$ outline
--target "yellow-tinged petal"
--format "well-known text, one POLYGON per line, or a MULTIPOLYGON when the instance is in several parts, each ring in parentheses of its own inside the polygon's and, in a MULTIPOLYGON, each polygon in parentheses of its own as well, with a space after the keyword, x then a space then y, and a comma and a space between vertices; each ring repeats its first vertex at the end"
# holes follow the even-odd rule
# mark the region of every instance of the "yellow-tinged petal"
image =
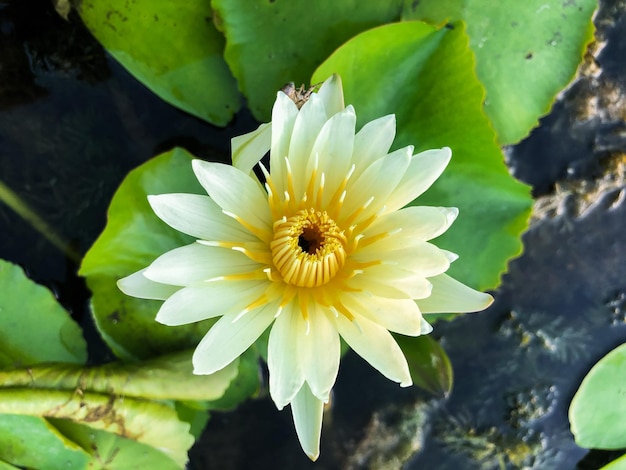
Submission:
POLYGON ((278 409, 281 410, 292 401, 304 383, 304 376, 298 350, 298 342, 305 332, 300 315, 295 311, 290 303, 281 311, 271 329, 268 344, 268 361, 270 394, 278 409))
POLYGON ((144 275, 145 269, 143 269, 117 281, 117 285, 120 290, 127 295, 143 299, 164 300, 168 298, 180 289, 180 286, 155 282, 149 279, 144 275))
POLYGON ((386 212, 394 211, 403 207, 418 197, 428 189, 441 174, 449 162, 451 157, 451 151, 448 147, 437 150, 428 150, 413 156, 405 173, 403 173, 401 181, 390 195, 386 202, 386 212))
POLYGON ((323 83, 318 92, 324 103, 327 115, 330 118, 345 108, 343 91, 341 78, 338 74, 334 74, 323 83))
POLYGON ((271 303, 245 313, 234 311, 226 314, 217 321, 201 341, 194 352, 192 359, 195 374, 211 374, 225 367, 242 354, 269 326, 273 322, 278 307, 277 303, 271 303))
POLYGON ((305 320, 298 316, 305 329, 304 334, 299 336, 298 347, 297 351, 301 361, 303 372, 312 394, 317 398, 325 402, 329 400, 330 391, 335 382, 339 368, 340 350, 340 344, 338 332, 330 317, 334 317, 330 310, 314 303, 310 298, 309 303, 311 311, 308 320, 308 325, 305 324, 305 320))
POLYGON ((251 260, 243 254, 229 249, 204 245, 199 243, 193 243, 167 252, 159 257, 144 271, 144 275, 150 280, 155 282, 177 286, 187 286, 199 282, 227 276, 250 273, 262 269, 262 265, 251 260))
POLYGON ((350 321, 340 314, 334 321, 341 336, 352 349, 386 377, 391 380, 399 383, 403 388, 412 385, 412 381, 407 362, 401 350, 387 329, 372 321, 355 314, 355 321, 350 321))
POLYGON ((315 397, 305 382, 291 403, 293 418, 297 435, 303 450, 312 461, 316 461, 319 456, 320 439, 323 413, 323 408, 324 402, 315 397))
POLYGON ((260 186, 253 178, 234 167, 220 163, 206 162, 199 160, 193 160, 193 169, 200 183, 210 196, 221 208, 225 213, 234 215, 237 221, 247 223, 243 225, 250 231, 252 226, 258 230, 252 232, 263 240, 262 232, 270 233, 272 219, 267 198, 260 186))
POLYGON ((220 207, 210 198, 206 196, 191 194, 164 194, 148 196, 149 203, 157 216, 174 229, 200 239, 207 240, 226 240, 235 242, 254 241, 259 239, 233 219, 225 215, 220 207))
POLYGON ((354 177, 358 177, 365 169, 375 161, 386 156, 392 144, 395 137, 395 130, 396 122, 395 115, 387 115, 370 122, 364 125, 355 136, 354 140, 353 161, 356 167, 356 171, 354 177))
POLYGON ((260 297, 268 289, 269 280, 251 281, 241 281, 237 282, 226 280, 219 280, 210 282, 203 282, 181 289, 171 296, 163 303, 156 316, 157 321, 166 325, 174 326, 192 323, 206 319, 224 315, 225 312, 234 311, 239 312, 260 297), (212 300, 207 303, 207 299, 212 300))
POLYGON ((251 132, 231 139, 232 159, 233 166, 245 173, 249 175, 253 168, 270 149, 272 132, 271 127, 271 123, 266 123, 260 125, 256 130, 251 132))
POLYGON ((493 297, 489 294, 477 291, 467 286, 445 274, 442 274, 428 279, 432 283, 433 287, 432 292, 430 296, 416 301, 422 313, 456 313, 475 312, 483 310, 493 303, 493 297))
POLYGON ((361 315, 385 328, 390 331, 409 336, 416 336, 430 332, 433 328, 427 328, 428 331, 422 331, 423 321, 421 313, 417 305, 414 300, 405 298, 399 299, 393 299, 374 296, 363 293, 353 293, 342 296, 342 300, 346 308, 361 315))

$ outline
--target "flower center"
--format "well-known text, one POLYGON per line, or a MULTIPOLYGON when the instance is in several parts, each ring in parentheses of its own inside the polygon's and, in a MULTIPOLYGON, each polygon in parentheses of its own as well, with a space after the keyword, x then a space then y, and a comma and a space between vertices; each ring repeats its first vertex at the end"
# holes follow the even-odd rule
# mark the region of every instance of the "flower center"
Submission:
POLYGON ((346 258, 345 244, 346 240, 344 233, 326 213, 310 209, 301 210, 291 217, 282 219, 274 223, 274 240, 270 243, 273 263, 285 282, 300 287, 316 287, 328 283, 343 266, 346 258))

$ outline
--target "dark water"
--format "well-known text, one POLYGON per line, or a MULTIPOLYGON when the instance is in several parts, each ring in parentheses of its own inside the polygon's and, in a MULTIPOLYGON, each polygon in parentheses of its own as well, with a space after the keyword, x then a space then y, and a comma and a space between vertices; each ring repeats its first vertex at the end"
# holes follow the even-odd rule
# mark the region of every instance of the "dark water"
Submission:
MULTIPOLYGON (((532 185, 535 196, 558 195, 544 200, 531 229, 524 236, 525 253, 511 264, 496 295, 497 302, 485 313, 461 317, 450 323, 437 325, 435 332, 450 355, 455 371, 455 388, 447 400, 435 400, 418 389, 401 389, 384 379, 357 357, 349 353, 343 361, 331 408, 326 415, 322 439, 322 456, 317 464, 308 464, 297 443, 289 411, 278 412, 266 397, 246 403, 234 412, 214 415, 200 441, 192 448, 190 468, 248 469, 299 468, 401 468, 469 469, 518 468, 547 469, 600 468, 604 454, 597 453, 585 458, 586 450, 575 447, 567 421, 567 406, 585 372, 603 355, 626 340, 626 246, 623 166, 618 166, 626 151, 626 65, 626 6, 621 1, 605 1, 596 22, 607 46, 595 55, 600 73, 585 73, 556 104, 553 111, 523 143, 507 149, 507 160, 515 176, 532 185)), ((74 17, 67 23, 55 14, 48 1, 0 1, 0 179, 23 199, 79 255, 86 251, 105 225, 108 201, 127 172, 155 155, 178 145, 203 158, 228 162, 230 138, 257 126, 244 110, 227 129, 218 129, 172 108, 135 81, 103 51, 74 17)), ((77 273, 77 260, 57 248, 12 210, 0 203, 0 257, 22 265, 33 279, 53 289, 90 336, 94 336, 86 306, 89 294, 77 273)), ((100 343, 89 352, 96 363, 111 357, 100 343)))

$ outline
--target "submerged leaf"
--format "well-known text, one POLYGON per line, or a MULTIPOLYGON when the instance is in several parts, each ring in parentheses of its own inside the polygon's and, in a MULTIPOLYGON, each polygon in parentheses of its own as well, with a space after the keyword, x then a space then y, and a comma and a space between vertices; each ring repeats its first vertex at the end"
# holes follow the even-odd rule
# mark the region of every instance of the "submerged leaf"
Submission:
POLYGON ((82 364, 86 361, 87 354, 85 341, 80 328, 60 305, 50 291, 28 279, 21 268, 6 261, 0 260, 0 330, 0 368, 15 367, 53 361, 82 364))

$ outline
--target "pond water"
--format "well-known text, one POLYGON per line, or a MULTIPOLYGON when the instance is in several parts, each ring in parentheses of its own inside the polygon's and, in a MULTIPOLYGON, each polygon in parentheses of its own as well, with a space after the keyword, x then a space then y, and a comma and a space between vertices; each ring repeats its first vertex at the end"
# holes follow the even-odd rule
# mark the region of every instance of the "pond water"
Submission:
MULTIPOLYGON (((597 52, 595 69, 588 68, 525 142, 505 150, 514 175, 531 185, 540 199, 531 229, 524 235, 524 255, 511 262, 493 306, 485 313, 463 316, 449 323, 438 323, 434 332, 450 356, 456 374, 453 392, 447 399, 434 399, 418 389, 399 389, 350 353, 344 359, 322 437, 322 455, 317 464, 310 464, 297 443, 289 412, 277 412, 266 396, 245 404, 232 413, 215 414, 191 454, 190 468, 244 469, 249 468, 412 468, 460 469, 525 468, 540 469, 599 468, 606 456, 598 452, 585 458, 587 451, 576 446, 569 431, 566 409, 583 376, 600 357, 626 340, 626 215, 624 173, 626 97, 626 9, 623 1, 604 1, 596 22, 606 46, 597 52)), ((38 215, 27 220, 0 202, 0 257, 22 265, 33 279, 53 289, 90 336, 90 362, 99 363, 113 358, 102 343, 98 344, 87 309, 89 293, 76 272, 79 260, 104 227, 107 206, 114 191, 129 170, 173 146, 183 146, 201 158, 228 162, 230 138, 257 127, 250 115, 243 110, 229 128, 218 129, 175 109, 155 97, 111 59, 75 19, 65 23, 46 0, 36 1, 0 1, 0 180, 38 215), (62 252, 49 240, 56 235, 73 249, 62 252), (32 224, 47 224, 48 236, 44 237, 32 224)))

